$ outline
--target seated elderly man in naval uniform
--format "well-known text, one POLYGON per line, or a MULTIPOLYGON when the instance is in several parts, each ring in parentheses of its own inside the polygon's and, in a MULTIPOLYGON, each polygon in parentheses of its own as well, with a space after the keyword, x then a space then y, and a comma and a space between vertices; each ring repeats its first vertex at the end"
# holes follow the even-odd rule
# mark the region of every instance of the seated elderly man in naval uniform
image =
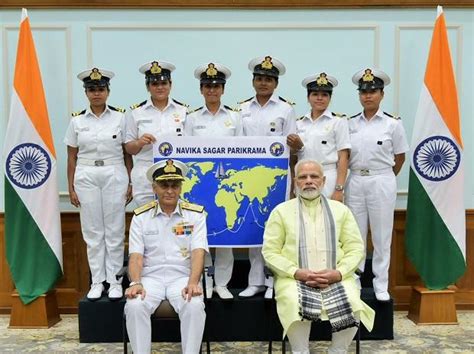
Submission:
POLYGON ((134 353, 151 353, 151 326, 150 317, 163 300, 167 299, 178 314, 181 322, 182 353, 199 353, 205 324, 205 315, 202 290, 199 284, 204 264, 204 256, 208 251, 206 221, 202 206, 179 201, 182 184, 188 168, 181 162, 172 159, 156 163, 147 170, 147 178, 152 182, 153 190, 159 199, 135 209, 129 232, 129 270, 130 286, 125 293, 127 300, 125 307, 127 329, 131 344, 134 353))
POLYGON ((321 193, 325 180, 322 165, 314 160, 304 159, 295 164, 295 198, 280 204, 273 210, 266 224, 264 236, 263 253, 264 259, 275 275, 275 296, 277 303, 277 311, 284 330, 289 339, 293 353, 309 353, 309 337, 312 321, 329 320, 332 328, 333 335, 329 353, 346 353, 361 321, 369 331, 373 328, 374 311, 360 299, 360 288, 356 281, 355 272, 359 263, 364 256, 364 245, 358 227, 350 210, 340 202, 328 199, 321 193))

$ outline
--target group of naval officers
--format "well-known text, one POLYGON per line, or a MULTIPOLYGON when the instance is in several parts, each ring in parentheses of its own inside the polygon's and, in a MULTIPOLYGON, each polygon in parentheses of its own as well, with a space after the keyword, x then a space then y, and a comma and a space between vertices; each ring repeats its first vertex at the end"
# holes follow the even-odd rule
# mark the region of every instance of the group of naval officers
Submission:
MULTIPOLYGON (((107 296, 114 301, 124 296, 120 279, 115 277, 124 263, 125 206, 132 200, 137 205, 129 232, 129 270, 130 286, 125 290, 127 327, 133 351, 137 353, 151 352, 150 316, 164 299, 168 299, 180 317, 183 353, 199 352, 205 318, 203 292, 199 284, 203 267, 213 263, 207 244, 206 217, 203 208, 180 200, 181 186, 187 172, 186 165, 174 159, 153 164, 153 145, 164 136, 284 136, 291 151, 292 183, 293 204, 277 206, 266 224, 263 248, 249 248, 250 269, 247 288, 237 295, 243 299, 263 293, 266 298, 272 298, 274 284, 279 316, 294 353, 308 352, 309 331, 304 322, 317 319, 330 320, 334 334, 330 352, 345 352, 361 320, 368 329, 373 325, 373 311, 360 300, 360 275, 364 271, 366 239, 369 228, 374 249, 372 261, 374 293, 378 301, 389 301, 388 273, 396 193, 396 177, 404 162, 408 146, 402 120, 380 109, 385 87, 391 82, 389 76, 377 68, 367 68, 354 74, 351 81, 357 86, 362 111, 351 117, 332 112, 329 106, 338 79, 323 71, 302 80, 310 108, 304 116, 296 118, 293 104, 276 94, 279 79, 286 71, 285 64, 271 56, 253 58, 249 63, 255 95, 239 104, 238 110, 225 105, 221 101, 231 70, 220 63, 207 63, 195 68, 194 75, 199 82, 204 102, 203 107, 193 110, 171 97, 173 64, 158 60, 145 63, 138 69, 144 76, 149 98, 126 111, 107 104, 113 72, 97 67, 77 74, 83 85, 90 107, 73 115, 64 138, 68 153, 67 171, 70 202, 79 208, 82 234, 87 246, 87 255, 92 279, 87 298, 92 301, 99 299, 108 285, 107 296), (329 303, 338 303, 348 314, 334 314, 329 303), (284 257, 290 239, 295 243, 292 256, 284 257), (275 274, 274 278, 263 275, 265 262, 275 274), (309 306, 302 298, 317 302, 318 306, 309 306)), ((207 281, 206 295, 232 301, 234 296, 227 287, 232 274, 234 260, 232 248, 216 248, 214 260, 215 276, 207 281)))

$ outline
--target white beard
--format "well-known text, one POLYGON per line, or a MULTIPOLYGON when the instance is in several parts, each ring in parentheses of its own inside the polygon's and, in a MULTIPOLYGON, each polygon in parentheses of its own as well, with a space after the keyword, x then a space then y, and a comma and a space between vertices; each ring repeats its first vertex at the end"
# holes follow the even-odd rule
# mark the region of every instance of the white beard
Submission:
POLYGON ((313 200, 319 197, 321 193, 321 192, 320 188, 313 189, 309 190, 303 190, 297 187, 295 187, 295 194, 300 197, 307 200, 313 200))

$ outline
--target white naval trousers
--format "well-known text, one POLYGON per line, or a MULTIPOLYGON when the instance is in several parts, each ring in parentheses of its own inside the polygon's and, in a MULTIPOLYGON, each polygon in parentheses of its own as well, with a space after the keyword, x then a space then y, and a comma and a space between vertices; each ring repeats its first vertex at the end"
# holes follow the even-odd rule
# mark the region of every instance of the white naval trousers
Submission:
MULTIPOLYGON (((216 248, 214 264, 215 269, 215 273, 214 277, 216 286, 227 286, 232 276, 233 266, 234 263, 233 248, 216 248)), ((250 270, 248 276, 248 285, 261 286, 265 285, 269 287, 273 287, 273 278, 265 279, 264 270, 264 260, 261 252, 262 248, 260 247, 255 248, 249 248, 248 253, 249 251, 250 270)), ((205 266, 209 266, 212 265, 211 253, 207 253, 205 257, 205 266)), ((206 278, 207 287, 212 288, 212 280, 211 276, 206 278)))
POLYGON ((147 169, 152 165, 152 161, 148 162, 141 160, 136 160, 132 169, 131 174, 132 188, 133 200, 137 207, 141 206, 145 204, 154 200, 154 195, 152 185, 148 180, 146 176, 147 169))
MULTIPOLYGON (((309 339, 312 321, 298 321, 292 323, 289 328, 287 334, 291 346, 292 354, 309 354, 309 339)), ((332 354, 345 354, 347 351, 357 331, 357 327, 352 327, 341 331, 333 333, 330 347, 328 349, 328 353, 332 354)))
MULTIPOLYGON (((214 275, 215 285, 223 287, 227 286, 230 280, 232 275, 234 259, 233 252, 233 248, 215 248, 214 271, 214 275)), ((210 251, 205 256, 205 266, 212 266, 212 257, 210 251)), ((212 288, 213 284, 213 279, 210 277, 206 277, 206 285, 208 289, 212 288)))
POLYGON ((125 307, 127 330, 133 352, 136 354, 147 354, 151 352, 151 321, 150 317, 158 307, 163 300, 167 299, 178 314, 180 321, 180 326, 182 345, 182 352, 186 354, 191 353, 199 353, 200 351, 205 322, 206 315, 202 296, 192 298, 190 303, 183 299, 181 292, 188 282, 188 277, 181 277, 173 279, 169 276, 167 280, 163 278, 158 278, 145 276, 140 279, 146 292, 146 296, 143 300, 139 297, 132 299, 127 299, 125 307))
POLYGON ((324 174, 326 178, 324 186, 322 193, 325 196, 330 199, 335 190, 336 181, 337 177, 337 171, 338 170, 333 167, 332 168, 324 169, 324 174))
MULTIPOLYGON (((370 224, 371 236, 374 249, 372 263, 372 269, 375 277, 373 283, 375 293, 387 292, 388 288, 388 274, 390 262, 393 223, 397 189, 396 182, 396 178, 392 171, 388 171, 387 173, 383 174, 368 176, 361 176, 354 173, 350 174, 346 187, 345 202, 354 215, 366 247, 366 240, 369 226, 370 224)), ((358 268, 363 272, 365 264, 365 256, 358 268)))
POLYGON ((87 245, 87 255, 93 283, 100 283, 105 280, 110 284, 118 283, 115 276, 123 266, 124 250, 125 212, 126 193, 128 186, 128 176, 124 164, 100 166, 88 166, 77 164, 74 179, 74 188, 80 202, 80 219, 83 238, 87 245))

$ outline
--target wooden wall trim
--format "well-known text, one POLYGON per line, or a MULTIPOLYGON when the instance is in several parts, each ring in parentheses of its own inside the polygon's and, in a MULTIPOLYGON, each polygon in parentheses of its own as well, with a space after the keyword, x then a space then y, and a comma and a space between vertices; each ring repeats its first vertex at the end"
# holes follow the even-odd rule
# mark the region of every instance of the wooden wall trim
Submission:
MULTIPOLYGON (((63 0, 2 0, 0 4, 0 8, 19 8, 23 7, 30 8, 108 8, 133 8, 137 9, 152 8, 198 8, 207 9, 216 8, 269 9, 288 9, 311 8, 367 8, 390 7, 411 7, 415 8, 436 7, 440 1, 436 0, 290 0, 274 0, 270 2, 266 0, 70 0, 66 2, 63 0)), ((443 7, 474 7, 474 2, 471 0, 443 0, 443 7)))
MULTIPOLYGON (((58 303, 61 313, 76 313, 78 309, 78 302, 85 294, 89 287, 89 273, 86 254, 86 247, 81 234, 80 227, 79 214, 74 212, 63 212, 61 216, 63 242, 64 268, 65 274, 56 287, 58 303)), ((406 210, 396 210, 394 220, 394 232, 393 236, 390 272, 390 282, 389 287, 397 310, 407 310, 410 301, 412 285, 422 285, 418 274, 406 256, 405 249, 405 228, 406 210)), ((455 296, 457 308, 474 310, 474 209, 466 210, 466 253, 467 269, 465 274, 455 285, 457 290, 455 296)), ((4 214, 0 213, 0 268, 0 313, 9 313, 11 306, 11 294, 14 288, 5 256, 4 229, 4 214)), ((127 225, 129 225, 131 215, 127 214, 127 225)))

